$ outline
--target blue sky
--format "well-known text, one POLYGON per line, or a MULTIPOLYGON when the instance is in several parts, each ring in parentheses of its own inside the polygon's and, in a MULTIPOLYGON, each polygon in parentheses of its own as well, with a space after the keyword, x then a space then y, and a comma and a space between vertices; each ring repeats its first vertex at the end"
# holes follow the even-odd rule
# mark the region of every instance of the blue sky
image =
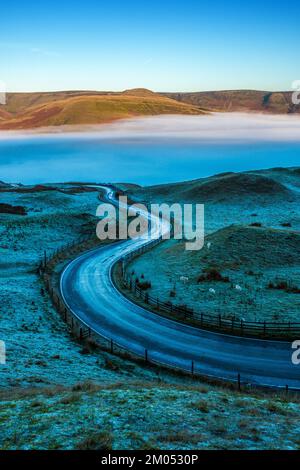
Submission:
POLYGON ((157 91, 193 91, 242 88, 272 90, 290 90, 292 81, 300 79, 299 53, 300 49, 300 4, 271 1, 238 1, 222 2, 218 0, 205 2, 188 0, 182 1, 156 0, 148 1, 81 1, 57 0, 41 2, 29 0, 25 1, 9 1, 1 4, 0 49, 0 81, 5 81, 8 91, 35 91, 71 89, 118 90, 137 87, 145 87, 157 91))

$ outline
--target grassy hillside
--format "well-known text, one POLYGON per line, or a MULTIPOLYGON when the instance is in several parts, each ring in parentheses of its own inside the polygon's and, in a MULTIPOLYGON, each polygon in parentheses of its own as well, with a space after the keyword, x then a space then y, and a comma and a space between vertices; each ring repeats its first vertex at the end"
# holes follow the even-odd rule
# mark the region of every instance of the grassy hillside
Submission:
POLYGON ((163 95, 181 102, 217 111, 223 111, 227 112, 240 111, 264 112, 277 114, 300 113, 300 105, 297 106, 292 103, 292 92, 272 92, 264 91, 242 90, 236 90, 234 91, 218 91, 206 92, 184 93, 163 93, 163 95))
POLYGON ((7 105, 1 111, 5 114, 2 120, 0 114, 0 129, 26 129, 44 126, 54 126, 80 124, 96 124, 113 121, 117 119, 151 115, 168 114, 179 114, 196 115, 205 113, 197 106, 181 103, 167 97, 163 97, 147 90, 139 89, 129 90, 122 93, 65 92, 51 93, 17 93, 8 95, 7 105))
POLYGON ((262 112, 278 114, 300 113, 300 106, 293 105, 291 93, 283 92, 250 91, 246 90, 186 93, 157 93, 141 88, 120 92, 98 91, 70 91, 35 93, 8 93, 6 106, 0 106, 0 129, 27 129, 46 126, 97 124, 113 121, 119 119, 140 116, 167 114, 176 114, 199 115, 212 111, 228 112, 233 111, 262 112))
MULTIPOLYGON (((0 368, 0 449, 7 449, 147 449, 299 449, 299 399, 291 393, 280 392, 273 394, 242 386, 240 393, 232 386, 221 387, 213 381, 206 383, 201 380, 113 355, 108 351, 96 348, 92 340, 83 344, 74 340, 62 318, 56 311, 38 276, 36 267, 46 249, 48 253, 95 230, 94 214, 99 202, 96 191, 74 189, 74 184, 25 186, 16 188, 0 181, 1 202, 27 208, 27 215, 0 214, 0 269, 0 293, 5 302, 0 303, 0 328, 3 340, 7 338, 8 364, 0 368)), ((266 287, 268 281, 273 279, 274 269, 282 266, 299 274, 296 259, 299 255, 299 235, 265 229, 232 226, 211 234, 209 250, 192 254, 185 251, 182 243, 165 242, 135 261, 146 264, 136 265, 136 273, 152 279, 152 289, 175 303, 183 303, 188 296, 193 306, 203 304, 208 311, 216 312, 221 308, 228 314, 244 315, 244 307, 247 302, 247 319, 259 314, 277 315, 277 319, 288 315, 299 319, 299 295, 268 289, 266 303, 261 306, 260 295, 250 295, 249 289, 254 283, 266 287), (243 285, 242 293, 230 288, 230 283, 221 282, 215 283, 217 295, 212 298, 208 296, 209 281, 197 283, 197 278, 206 266, 213 263, 234 262, 237 255, 242 266, 225 266, 231 281, 243 285), (267 266, 263 278, 258 270, 251 274, 247 265, 256 263, 260 256, 256 249, 256 238, 273 264, 267 266), (187 284, 179 283, 178 278, 184 273, 191 278, 187 284), (221 304, 221 292, 225 293, 226 305, 221 304), (272 249, 275 245, 282 247, 279 254, 272 249), (169 297, 176 281, 175 297, 169 297), (243 265, 247 267, 247 276, 243 283, 244 272, 243 265), (248 306, 248 300, 255 302, 248 306)), ((296 187, 300 173, 297 168, 289 170, 265 170, 264 176, 285 179, 296 187)), ((286 203, 276 207, 275 219, 280 219, 279 207, 286 218, 293 217, 300 228, 299 204, 295 204, 293 212, 286 203)), ((224 226, 228 222, 216 212, 214 204, 214 218, 224 226)), ((140 191, 136 185, 122 183, 123 189, 140 191)), ((243 216, 241 209, 236 214, 230 209, 229 214, 232 220, 238 215, 243 216)), ((259 220, 269 222, 266 215, 258 212, 259 220)))
POLYGON ((151 251, 133 260, 128 268, 128 272, 134 272, 134 276, 139 279, 143 278, 152 285, 148 294, 167 302, 171 301, 175 305, 186 305, 195 311, 213 315, 219 313, 224 318, 243 318, 248 321, 298 321, 300 302, 300 278, 299 274, 300 258, 300 233, 270 228, 233 225, 225 227, 206 237, 205 247, 199 251, 186 251, 184 242, 174 240, 157 246, 151 251), (184 284, 180 280, 182 275, 189 279, 184 284))
MULTIPOLYGON (((262 227, 232 225, 216 232, 209 237, 211 244, 210 250, 200 250, 197 254, 206 264, 210 266, 217 266, 224 269, 236 269, 240 266, 251 267, 257 269, 257 267, 282 267, 300 265, 300 233, 262 227)), ((196 256, 185 251, 184 255, 192 258, 196 256)))
POLYGON ((171 301, 176 305, 187 305, 195 310, 213 314, 219 313, 224 317, 236 316, 251 321, 298 321, 299 317, 300 297, 298 291, 300 287, 300 253, 299 249, 300 239, 300 175, 299 168, 277 168, 265 170, 239 173, 227 173, 185 182, 141 188, 129 188, 128 193, 130 197, 147 202, 205 203, 205 247, 199 251, 186 251, 184 241, 167 241, 134 260, 128 270, 152 285, 148 293, 165 301, 171 301), (221 274, 221 279, 207 276, 211 269, 221 274), (189 281, 183 284, 180 280, 181 275, 188 277, 189 281), (239 285, 242 290, 236 290, 234 285, 239 285), (210 288, 214 289, 215 295, 209 293, 210 288))
POLYGON ((162 200, 171 202, 175 200, 183 202, 222 203, 224 202, 233 203, 243 202, 253 200, 256 202, 269 201, 274 201, 274 199, 293 200, 294 196, 289 187, 284 185, 285 181, 296 184, 300 182, 296 172, 298 169, 291 169, 280 169, 269 171, 250 172, 238 173, 225 173, 185 182, 159 185, 136 189, 137 188, 128 191, 139 199, 162 200))

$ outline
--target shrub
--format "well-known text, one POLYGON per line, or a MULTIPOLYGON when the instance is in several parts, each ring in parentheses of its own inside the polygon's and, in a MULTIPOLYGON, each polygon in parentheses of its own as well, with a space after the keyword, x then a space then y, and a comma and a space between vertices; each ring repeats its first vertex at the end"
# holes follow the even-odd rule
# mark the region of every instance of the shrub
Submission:
POLYGON ((152 287, 151 282, 145 281, 142 282, 138 281, 137 283, 137 287, 142 290, 147 290, 151 288, 152 287))
POLYGON ((255 227, 262 227, 262 223, 258 222, 254 222, 250 224, 250 226, 255 227))
POLYGON ((72 391, 77 392, 81 392, 81 391, 85 392, 94 391, 98 389, 98 387, 95 383, 88 381, 84 381, 86 382, 80 382, 76 384, 72 387, 72 391))
POLYGON ((196 405, 196 407, 200 412, 205 413, 209 413, 209 407, 207 402, 203 400, 204 401, 199 401, 196 405))
POLYGON ((198 283, 206 281, 229 282, 230 282, 229 277, 227 276, 223 276, 217 269, 213 268, 209 268, 206 273, 202 274, 199 276, 197 281, 198 283))
POLYGON ((76 445, 76 449, 79 450, 111 450, 112 448, 113 441, 111 433, 107 431, 104 431, 100 432, 94 432, 89 436, 85 438, 76 445))
POLYGON ((104 368, 110 370, 114 371, 118 371, 120 369, 119 364, 115 361, 111 359, 105 358, 104 361, 105 361, 104 366, 104 368))
POLYGON ((288 293, 299 294, 300 292, 300 288, 297 286, 293 285, 289 285, 288 282, 283 280, 284 281, 280 281, 277 283, 269 282, 269 283, 267 287, 269 288, 267 289, 282 290, 288 293))
POLYGON ((284 222, 286 223, 281 223, 281 226, 284 227, 290 227, 293 225, 289 222, 284 222))

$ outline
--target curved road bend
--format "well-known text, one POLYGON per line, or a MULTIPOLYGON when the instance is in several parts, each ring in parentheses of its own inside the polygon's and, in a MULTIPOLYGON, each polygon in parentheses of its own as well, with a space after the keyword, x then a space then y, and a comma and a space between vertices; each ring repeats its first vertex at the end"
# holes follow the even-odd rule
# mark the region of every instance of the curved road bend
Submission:
MULTIPOLYGON (((185 370, 191 370, 191 362, 194 361, 194 371, 203 375, 235 381, 239 372, 242 382, 265 386, 300 388, 300 366, 293 365, 291 361, 291 342, 262 340, 237 337, 206 331, 159 316, 133 303, 127 299, 114 287, 111 276, 112 266, 116 261, 129 252, 146 243, 144 239, 138 238, 98 248, 83 254, 68 264, 61 276, 60 289, 65 302, 71 311, 91 329, 136 354, 143 356, 146 348, 150 360, 185 370)), ((107 200, 113 200, 113 191, 105 187, 107 200)))

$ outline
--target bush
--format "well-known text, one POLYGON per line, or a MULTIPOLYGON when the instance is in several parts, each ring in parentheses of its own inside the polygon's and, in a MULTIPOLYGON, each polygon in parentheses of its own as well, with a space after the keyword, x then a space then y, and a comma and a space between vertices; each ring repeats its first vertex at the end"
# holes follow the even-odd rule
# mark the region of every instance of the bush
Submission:
POLYGON ((209 268, 206 273, 202 274, 199 276, 197 281, 198 283, 206 281, 229 282, 230 282, 229 277, 227 276, 223 276, 217 269, 213 268, 209 268))
POLYGON ((101 432, 95 432, 81 441, 76 445, 76 449, 79 450, 111 450, 112 448, 113 441, 111 433, 107 431, 103 431, 101 432))
POLYGON ((281 226, 284 227, 290 227, 293 225, 289 222, 285 222, 287 223, 281 223, 281 226))
POLYGON ((140 282, 142 281, 139 281, 136 283, 138 288, 142 290, 147 290, 151 288, 152 287, 151 282, 146 281, 140 282))
POLYGON ((300 294, 300 289, 298 286, 292 285, 288 285, 290 284, 286 281, 280 281, 277 283, 269 282, 269 283, 267 287, 269 288, 267 289, 282 290, 288 293, 296 294, 300 294))
POLYGON ((204 413, 209 413, 209 407, 207 402, 203 400, 196 403, 195 408, 201 412, 204 413))
POLYGON ((274 282, 269 282, 268 287, 270 289, 282 290, 286 290, 288 288, 288 284, 287 281, 281 281, 276 284, 272 283, 274 282))
POLYGON ((262 227, 262 223, 258 222, 254 222, 250 224, 250 226, 255 227, 262 227))

